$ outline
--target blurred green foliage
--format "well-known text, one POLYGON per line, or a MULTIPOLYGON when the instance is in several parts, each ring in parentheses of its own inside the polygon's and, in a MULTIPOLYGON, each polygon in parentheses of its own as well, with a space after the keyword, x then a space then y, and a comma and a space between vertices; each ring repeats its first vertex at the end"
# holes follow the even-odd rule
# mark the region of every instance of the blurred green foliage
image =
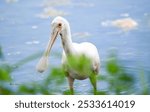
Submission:
POLYGON ((140 92, 141 95, 146 95, 150 94, 150 92, 149 88, 148 83, 145 79, 144 71, 141 70, 140 75, 141 86, 142 90, 140 92))
POLYGON ((79 72, 79 73, 83 75, 86 74, 92 74, 90 73, 91 71, 91 64, 90 59, 89 59, 83 55, 79 55, 81 56, 76 57, 78 56, 69 56, 68 59, 68 63, 67 67, 70 69, 72 69, 72 68, 79 72))
POLYGON ((106 63, 107 79, 108 84, 109 82, 109 92, 110 92, 114 94, 130 94, 130 89, 134 88, 134 78, 132 74, 128 73, 127 72, 122 65, 119 64, 119 61, 116 55, 112 53, 113 54, 110 54, 106 63))
MULTIPOLYGON (((59 91, 62 89, 59 86, 63 85, 66 81, 65 75, 66 75, 63 69, 61 68, 52 68, 50 72, 45 79, 40 82, 35 82, 20 84, 16 90, 12 89, 10 83, 14 81, 11 78, 11 76, 12 72, 22 65, 27 63, 40 56, 41 54, 42 53, 37 53, 30 56, 24 59, 13 65, 6 64, 4 60, 4 55, 2 51, 2 49, 0 46, 0 94, 6 94, 4 95, 15 94, 36 94, 36 95, 40 94, 47 95, 56 94, 60 94, 69 95, 70 91, 69 90, 59 91)), ((108 57, 106 62, 105 64, 106 74, 102 74, 98 75, 98 81, 104 81, 108 84, 108 88, 107 91, 98 90, 97 94, 101 95, 114 94, 119 94, 117 95, 126 94, 150 94, 150 93, 147 81, 146 82, 144 72, 140 72, 139 77, 139 82, 141 87, 140 92, 138 91, 134 91, 135 81, 135 77, 130 73, 128 73, 124 66, 123 67, 121 63, 115 54, 116 53, 111 53, 108 57)), ((90 63, 88 59, 83 56, 83 57, 80 58, 70 57, 69 60, 70 67, 71 66, 84 73, 84 72, 88 72, 90 69, 86 69, 89 67, 90 63)))
POLYGON ((65 75, 62 69, 60 68, 53 68, 46 78, 41 82, 34 82, 26 84, 20 85, 18 90, 17 93, 18 94, 39 94, 48 95, 55 94, 55 93, 57 90, 57 86, 58 86, 64 83, 65 81, 64 82, 65 78, 65 75), (55 85, 55 88, 54 88, 50 86, 55 85), (55 79, 57 80, 54 80, 55 79))

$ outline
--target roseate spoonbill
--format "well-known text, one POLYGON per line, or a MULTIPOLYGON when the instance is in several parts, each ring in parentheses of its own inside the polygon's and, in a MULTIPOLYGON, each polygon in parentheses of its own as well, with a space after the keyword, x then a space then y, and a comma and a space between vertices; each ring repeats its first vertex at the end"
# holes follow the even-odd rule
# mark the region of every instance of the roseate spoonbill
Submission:
MULTIPOLYGON (((62 57, 62 64, 65 72, 68 79, 70 90, 71 94, 74 94, 73 84, 75 79, 82 80, 88 78, 89 78, 94 90, 94 94, 96 94, 97 89, 96 80, 96 75, 98 74, 100 66, 100 58, 97 49, 93 44, 88 42, 78 43, 73 43, 71 37, 71 32, 69 22, 64 18, 59 16, 55 18, 54 19, 51 24, 52 29, 51 36, 46 49, 44 53, 36 67, 37 71, 40 72, 44 72, 46 69, 48 65, 48 56, 53 45, 58 35, 60 35, 62 43, 63 50, 62 57), (74 66, 69 67, 69 64, 71 63, 68 62, 69 56, 79 57, 82 56, 82 58, 86 58, 89 59, 90 63, 90 68, 87 68, 87 73, 85 73, 86 71, 83 72, 75 68, 74 67, 74 66)), ((75 63, 78 64, 80 63, 75 63)), ((76 66, 78 66, 77 64, 76 66)))

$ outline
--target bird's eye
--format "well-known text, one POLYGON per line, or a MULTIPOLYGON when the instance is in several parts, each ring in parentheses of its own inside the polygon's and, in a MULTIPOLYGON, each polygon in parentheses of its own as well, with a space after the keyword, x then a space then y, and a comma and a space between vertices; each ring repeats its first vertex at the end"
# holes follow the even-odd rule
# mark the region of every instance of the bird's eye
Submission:
POLYGON ((63 25, 60 23, 57 25, 60 27, 63 25))

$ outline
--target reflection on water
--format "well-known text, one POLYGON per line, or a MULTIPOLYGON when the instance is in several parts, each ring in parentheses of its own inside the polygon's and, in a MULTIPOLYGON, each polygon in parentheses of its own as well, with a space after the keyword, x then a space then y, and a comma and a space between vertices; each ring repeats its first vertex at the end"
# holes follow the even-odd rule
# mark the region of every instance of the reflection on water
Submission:
POLYGON ((101 23, 102 26, 106 27, 113 26, 121 29, 126 32, 128 32, 129 31, 137 28, 138 24, 136 21, 131 18, 121 18, 123 19, 119 19, 111 21, 108 20, 101 23))
MULTIPOLYGON (((149 59, 150 55, 150 37, 149 39, 150 31, 150 13, 149 0, 139 0, 137 1, 133 0, 121 1, 111 0, 107 1, 89 0, 83 0, 82 2, 79 0, 34 0, 30 1, 22 0, 6 0, 4 1, 0 1, 0 39, 0 43, 3 48, 6 59, 11 63, 14 63, 23 58, 33 53, 44 50, 48 41, 50 33, 50 23, 53 17, 60 15, 66 17, 70 23, 73 36, 73 41, 78 42, 88 41, 94 43, 97 47, 99 51, 101 57, 102 63, 101 73, 105 74, 104 66, 103 64, 105 61, 109 50, 114 48, 118 51, 119 57, 126 66, 131 73, 139 70, 135 68, 139 68, 144 70, 147 75, 150 67, 149 59), (89 38, 82 38, 87 37, 89 38)), ((14 83, 21 83, 31 81, 39 81, 43 79, 48 72, 47 72, 42 75, 38 74, 35 70, 35 66, 38 60, 35 60, 23 66, 17 71, 12 74, 13 76, 14 83)), ((81 91, 86 92, 89 85, 88 79, 83 82, 77 81, 76 86, 77 91, 81 91), (86 89, 84 90, 77 87, 80 83, 86 89)), ((57 40, 52 50, 57 52, 61 55, 62 50, 61 45, 60 39, 57 40)), ((50 55, 50 60, 51 66, 56 66, 60 65, 60 59, 50 55)), ((100 89, 105 90, 108 86, 104 83, 99 81, 100 89)), ((146 77, 150 78, 149 76, 146 77)), ((63 86, 66 87, 66 85, 63 86)))
POLYGON ((52 17, 59 16, 57 15, 62 16, 68 15, 68 14, 60 10, 55 9, 51 7, 47 7, 49 8, 44 8, 44 11, 40 14, 37 15, 37 17, 44 19, 46 19, 50 17, 51 16, 52 17))
POLYGON ((14 3, 19 1, 17 0, 5 0, 7 4, 8 3, 14 3))

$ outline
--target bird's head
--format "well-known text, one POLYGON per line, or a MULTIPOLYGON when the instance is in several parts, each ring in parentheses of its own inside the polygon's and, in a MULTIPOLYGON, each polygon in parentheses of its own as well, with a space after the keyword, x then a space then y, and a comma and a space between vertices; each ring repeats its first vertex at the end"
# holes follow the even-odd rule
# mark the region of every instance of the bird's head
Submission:
POLYGON ((54 37, 56 38, 58 35, 62 36, 65 32, 67 28, 68 30, 69 25, 68 21, 62 17, 59 16, 55 18, 54 19, 51 24, 51 30, 52 28, 51 34, 52 32, 51 37, 51 38, 55 38, 54 37))
POLYGON ((69 22, 68 24, 67 20, 62 17, 59 17, 59 16, 55 18, 54 19, 51 24, 51 34, 50 39, 48 43, 47 47, 42 57, 37 65, 37 67, 36 67, 39 72, 44 72, 46 69, 48 65, 48 56, 53 45, 55 41, 59 34, 61 37, 66 33, 67 30, 65 30, 70 28, 68 28, 69 26, 69 22))

